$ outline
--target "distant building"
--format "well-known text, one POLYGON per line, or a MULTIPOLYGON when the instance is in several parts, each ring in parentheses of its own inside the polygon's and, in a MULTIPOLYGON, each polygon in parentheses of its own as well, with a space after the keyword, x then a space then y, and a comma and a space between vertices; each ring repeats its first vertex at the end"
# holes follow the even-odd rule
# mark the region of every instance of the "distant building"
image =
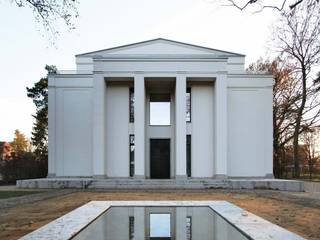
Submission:
POLYGON ((11 147, 9 143, 7 142, 0 142, 0 160, 8 160, 11 155, 11 147))

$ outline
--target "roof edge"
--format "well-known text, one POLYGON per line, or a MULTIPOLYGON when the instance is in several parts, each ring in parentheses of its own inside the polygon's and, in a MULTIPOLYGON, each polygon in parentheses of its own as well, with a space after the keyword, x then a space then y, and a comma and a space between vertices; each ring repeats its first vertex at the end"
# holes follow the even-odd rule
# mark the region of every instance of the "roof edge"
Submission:
POLYGON ((147 41, 142 41, 124 45, 122 45, 110 48, 107 48, 99 50, 87 52, 79 54, 76 54, 75 57, 79 57, 89 55, 87 54, 92 54, 97 53, 103 51, 113 50, 122 48, 127 47, 148 43, 155 41, 166 41, 177 44, 184 45, 192 47, 205 49, 207 50, 223 52, 223 53, 235 55, 235 57, 245 57, 245 55, 243 54, 227 51, 203 46, 187 43, 173 40, 162 38, 154 38, 156 39, 145 40, 147 41))

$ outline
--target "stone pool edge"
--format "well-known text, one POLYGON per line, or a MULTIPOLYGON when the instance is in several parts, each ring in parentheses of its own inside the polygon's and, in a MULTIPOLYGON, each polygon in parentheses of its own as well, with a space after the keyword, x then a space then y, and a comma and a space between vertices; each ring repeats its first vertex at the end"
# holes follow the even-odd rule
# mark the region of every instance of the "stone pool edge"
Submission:
POLYGON ((247 211, 233 204, 226 201, 92 201, 70 212, 55 220, 32 232, 19 239, 24 240, 38 240, 47 239, 66 240, 71 238, 97 218, 111 207, 116 206, 122 206, 126 207, 131 206, 181 206, 207 206, 214 210, 218 214, 234 226, 245 235, 255 240, 280 240, 284 239, 289 240, 300 240, 305 239, 300 236, 270 222, 247 211))

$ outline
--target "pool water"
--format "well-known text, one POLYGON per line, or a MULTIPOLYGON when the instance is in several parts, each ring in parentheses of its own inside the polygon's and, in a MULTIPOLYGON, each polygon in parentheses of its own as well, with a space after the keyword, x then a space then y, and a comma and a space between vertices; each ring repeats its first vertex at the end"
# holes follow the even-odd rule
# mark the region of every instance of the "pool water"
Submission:
POLYGON ((216 213, 209 207, 196 207, 111 207, 94 221, 77 234, 73 239, 82 240, 82 239, 107 240, 137 240, 141 239, 160 240, 211 240, 241 240, 250 239, 245 236, 233 226, 216 213))

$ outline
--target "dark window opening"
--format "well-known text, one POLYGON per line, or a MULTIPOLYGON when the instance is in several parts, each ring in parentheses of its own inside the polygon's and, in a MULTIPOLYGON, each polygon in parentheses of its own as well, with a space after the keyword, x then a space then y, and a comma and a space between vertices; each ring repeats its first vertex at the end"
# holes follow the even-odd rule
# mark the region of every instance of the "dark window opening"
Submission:
POLYGON ((129 148, 130 156, 129 165, 130 177, 133 177, 134 175, 134 149, 135 151, 134 135, 130 135, 129 138, 129 148))
POLYGON ((129 117, 130 119, 129 118, 130 123, 133 123, 134 121, 134 88, 130 88, 129 91, 129 117))
POLYGON ((133 216, 129 216, 129 240, 133 240, 134 238, 134 218, 133 216))
POLYGON ((191 122, 191 88, 187 88, 186 95, 186 122, 191 122))
POLYGON ((186 138, 186 156, 187 154, 186 159, 187 163, 186 164, 187 170, 186 168, 187 173, 187 177, 191 177, 191 135, 187 135, 186 138))

